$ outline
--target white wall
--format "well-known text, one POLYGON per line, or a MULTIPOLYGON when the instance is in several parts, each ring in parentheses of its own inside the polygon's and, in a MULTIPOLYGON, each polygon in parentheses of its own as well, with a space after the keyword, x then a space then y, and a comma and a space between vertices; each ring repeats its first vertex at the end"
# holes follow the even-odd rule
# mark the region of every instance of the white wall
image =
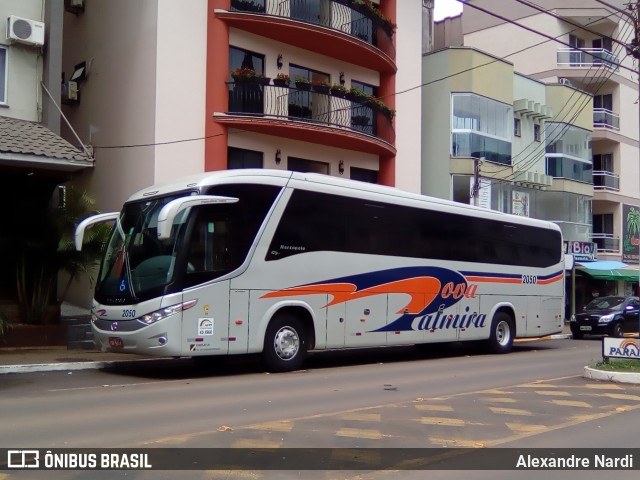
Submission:
POLYGON ((43 75, 42 48, 20 44, 6 40, 7 17, 12 15, 44 23, 44 0, 0 0, 0 45, 8 47, 7 80, 7 104, 0 104, 0 115, 30 121, 41 121, 42 91, 40 84, 43 75))
POLYGON ((158 15, 155 92, 156 96, 155 143, 178 142, 154 147, 155 169, 153 182, 164 182, 174 178, 204 171, 205 104, 206 96, 207 0, 176 1, 172 0, 158 0, 158 15), (197 139, 187 142, 179 142, 184 139, 197 139))
POLYGON ((422 70, 422 4, 421 0, 397 0, 397 22, 399 26, 395 33, 396 39, 396 62, 398 68, 395 87, 396 95, 396 111, 395 127, 397 152, 396 159, 396 187, 408 191, 416 193, 421 193, 421 138, 422 132, 421 125, 422 93, 424 88, 417 88, 423 83, 422 70))

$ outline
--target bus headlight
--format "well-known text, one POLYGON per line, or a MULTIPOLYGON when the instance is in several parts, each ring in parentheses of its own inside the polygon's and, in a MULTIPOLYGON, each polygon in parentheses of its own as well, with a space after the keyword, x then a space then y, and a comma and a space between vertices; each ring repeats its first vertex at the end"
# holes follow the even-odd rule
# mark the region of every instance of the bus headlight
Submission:
POLYGON ((150 325, 182 311, 186 310, 194 306, 197 302, 197 300, 192 300, 187 302, 163 308, 145 315, 136 319, 140 322, 145 325, 150 325))

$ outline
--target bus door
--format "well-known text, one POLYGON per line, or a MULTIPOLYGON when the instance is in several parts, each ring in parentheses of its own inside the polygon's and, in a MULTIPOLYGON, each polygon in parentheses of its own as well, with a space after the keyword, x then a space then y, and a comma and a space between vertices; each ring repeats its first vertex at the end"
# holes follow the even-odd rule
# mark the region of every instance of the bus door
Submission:
POLYGON ((198 300, 194 307, 183 312, 183 354, 188 355, 204 355, 227 354, 229 345, 229 322, 230 280, 215 281, 215 279, 229 272, 233 263, 232 252, 232 242, 229 222, 225 215, 213 206, 200 208, 192 219, 185 243, 187 247, 184 277, 184 301, 198 300))
MULTIPOLYGON (((326 328, 327 332, 326 339, 327 337, 326 348, 337 348, 345 346, 346 324, 346 303, 342 302, 337 304, 328 306, 326 310, 327 314, 327 323, 326 328)), ((333 294, 328 297, 333 299, 333 294)))
POLYGON ((182 332, 183 346, 182 350, 184 356, 227 354, 229 349, 229 281, 223 281, 218 283, 211 284, 185 291, 183 295, 183 301, 198 300, 195 306, 183 312, 182 332))
POLYGON ((231 289, 230 295, 229 333, 229 354, 240 353, 247 353, 248 349, 249 336, 249 299, 250 295, 249 290, 243 290, 231 289))

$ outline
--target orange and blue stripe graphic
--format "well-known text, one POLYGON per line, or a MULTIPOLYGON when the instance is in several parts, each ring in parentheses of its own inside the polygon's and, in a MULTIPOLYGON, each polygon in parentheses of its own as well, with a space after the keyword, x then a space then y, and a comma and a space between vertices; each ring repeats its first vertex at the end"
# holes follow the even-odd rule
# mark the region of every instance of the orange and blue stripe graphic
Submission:
POLYGON ((479 283, 494 283, 513 284, 534 283, 538 285, 546 285, 563 280, 564 276, 564 272, 560 271, 544 276, 537 276, 518 274, 506 274, 479 272, 461 272, 465 277, 468 282, 479 283), (535 281, 528 282, 524 279, 535 277, 535 281))
MULTIPOLYGON (((393 293, 410 295, 410 301, 396 313, 401 317, 375 331, 407 331, 412 330, 413 321, 418 317, 445 310, 454 305, 464 298, 474 298, 478 283, 523 283, 523 275, 474 272, 459 272, 439 267, 405 267, 371 272, 302 285, 267 293, 260 298, 284 298, 294 296, 321 294, 329 295, 331 299, 323 308, 375 295, 393 293)), ((561 280, 563 276, 563 271, 542 277, 537 277, 537 283, 544 285, 561 280)))

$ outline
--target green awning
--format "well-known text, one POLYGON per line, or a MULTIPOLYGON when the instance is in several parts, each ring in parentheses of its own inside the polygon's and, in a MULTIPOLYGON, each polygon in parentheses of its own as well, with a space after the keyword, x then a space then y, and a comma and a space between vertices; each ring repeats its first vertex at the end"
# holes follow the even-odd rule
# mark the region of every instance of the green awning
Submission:
POLYGON ((612 280, 633 282, 637 282, 639 279, 639 270, 631 268, 613 269, 605 270, 585 268, 586 267, 578 267, 575 271, 583 272, 595 279, 600 280, 612 280))

